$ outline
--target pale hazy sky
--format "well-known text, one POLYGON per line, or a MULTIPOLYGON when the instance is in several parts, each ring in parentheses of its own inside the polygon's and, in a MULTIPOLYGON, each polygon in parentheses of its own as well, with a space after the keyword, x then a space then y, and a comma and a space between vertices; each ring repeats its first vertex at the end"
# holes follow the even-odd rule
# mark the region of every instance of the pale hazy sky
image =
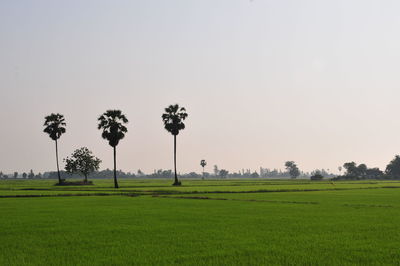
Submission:
POLYGON ((379 0, 303 0, 196 0, 121 1, 79 0, 60 1, 50 0, 1 0, 0 5, 0 122, 0 170, 7 173, 32 169, 36 172, 55 169, 54 144, 42 131, 44 116, 53 112, 64 113, 67 123, 67 133, 60 139, 60 157, 64 158, 77 148, 85 145, 104 161, 101 168, 112 168, 112 150, 96 128, 98 116, 107 109, 120 108, 130 120, 128 134, 118 147, 118 167, 126 171, 135 171, 139 168, 150 173, 156 168, 171 169, 173 161, 173 138, 164 130, 160 116, 167 105, 177 103, 186 107, 189 114, 186 129, 178 136, 178 167, 181 172, 200 171, 200 160, 206 158, 210 172, 214 164, 233 171, 244 168, 257 169, 261 167, 282 168, 285 160, 295 160, 301 169, 308 171, 317 168, 335 169, 347 161, 363 162, 370 166, 384 167, 400 150, 400 122, 398 118, 400 93, 400 1, 379 0))

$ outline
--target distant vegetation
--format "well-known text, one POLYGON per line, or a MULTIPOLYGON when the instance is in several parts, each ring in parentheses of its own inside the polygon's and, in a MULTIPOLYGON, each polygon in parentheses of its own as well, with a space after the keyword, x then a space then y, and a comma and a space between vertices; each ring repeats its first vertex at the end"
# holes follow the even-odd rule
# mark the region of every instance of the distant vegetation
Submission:
POLYGON ((358 165, 354 162, 348 162, 343 165, 343 167, 345 170, 345 174, 340 176, 335 177, 334 180, 351 180, 374 179, 400 179, 400 156, 396 155, 394 159, 387 164, 385 171, 382 171, 378 168, 368 168, 366 164, 360 164, 358 165))
POLYGON ((200 164, 203 170, 202 171, 202 177, 204 180, 205 176, 205 172, 204 169, 207 164, 206 160, 202 159, 204 160, 201 160, 200 164))
MULTIPOLYGON (((201 161, 202 173, 193 172, 177 174, 180 178, 197 178, 201 179, 208 178, 218 179, 233 178, 273 178, 277 179, 282 178, 308 178, 315 181, 324 179, 341 180, 385 179, 400 179, 400 156, 396 155, 394 159, 389 163, 384 172, 377 168, 369 168, 364 164, 357 165, 355 162, 344 163, 343 167, 338 167, 339 171, 345 169, 344 175, 337 175, 327 172, 330 170, 318 169, 309 173, 301 171, 293 161, 286 162, 285 165, 291 166, 284 171, 277 169, 269 170, 271 169, 260 167, 259 172, 249 169, 243 169, 236 172, 231 172, 225 169, 219 169, 217 165, 214 165, 213 173, 206 172, 205 168, 207 164, 204 159, 201 161)), ((175 172, 171 170, 156 169, 151 173, 145 173, 140 169, 134 172, 125 172, 121 170, 116 170, 116 174, 121 178, 175 178, 175 172)), ((37 179, 41 178, 58 179, 58 172, 47 172, 35 174, 32 169, 27 173, 22 173, 15 172, 12 174, 5 174, 0 171, 0 179, 7 179, 18 178, 29 179, 37 179)), ((100 171, 97 169, 86 176, 89 178, 109 178, 114 176, 114 171, 107 169, 100 171)), ((75 172, 74 173, 68 173, 65 171, 60 171, 61 179, 74 178, 80 178, 85 176, 81 173, 75 172)))
POLYGON ((310 179, 316 181, 321 180, 325 177, 319 172, 317 172, 311 176, 310 179))
POLYGON ((287 161, 285 164, 285 166, 291 177, 292 178, 296 178, 300 175, 300 171, 295 162, 293 161, 287 161))
MULTIPOLYGON (((259 172, 248 169, 243 169, 237 172, 230 172, 225 169, 219 169, 217 165, 214 165, 214 170, 212 174, 204 170, 207 165, 206 161, 200 163, 204 171, 200 174, 195 172, 176 174, 182 178, 212 178, 216 179, 233 178, 294 178, 294 174, 298 177, 314 180, 330 179, 335 180, 351 180, 374 179, 400 179, 400 156, 396 155, 394 159, 388 164, 385 171, 382 171, 378 168, 369 168, 364 164, 357 165, 355 162, 349 162, 342 165, 345 172, 343 175, 335 175, 323 169, 318 169, 310 173, 300 171, 297 166, 293 161, 289 161, 284 164, 291 166, 285 171, 275 169, 271 170, 267 168, 260 167, 259 172), (296 166, 297 170, 291 169, 296 166)), ((135 172, 125 172, 117 169, 116 174, 122 178, 172 178, 176 175, 172 170, 157 169, 150 173, 145 173, 140 169, 135 172)), ((30 179, 46 178, 53 179, 58 178, 58 172, 48 172, 35 174, 32 169, 27 173, 21 173, 15 172, 11 175, 0 172, 0 178, 5 179, 17 178, 30 179)), ((86 176, 90 178, 109 178, 114 176, 114 171, 107 169, 100 171, 97 168, 86 176)), ((72 178, 77 178, 84 177, 83 172, 60 171, 61 179, 72 178)))

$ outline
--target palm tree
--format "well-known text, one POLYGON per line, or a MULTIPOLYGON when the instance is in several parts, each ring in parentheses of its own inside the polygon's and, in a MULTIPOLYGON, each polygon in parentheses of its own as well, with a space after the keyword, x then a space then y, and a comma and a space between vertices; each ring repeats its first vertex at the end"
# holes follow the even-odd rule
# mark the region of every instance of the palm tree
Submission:
POLYGON ((57 114, 52 113, 51 115, 45 117, 45 122, 44 124, 45 128, 43 131, 49 135, 51 139, 55 141, 56 151, 56 159, 57 167, 58 179, 60 185, 62 182, 60 174, 58 158, 58 140, 61 136, 63 134, 67 131, 66 130, 65 126, 66 126, 65 120, 63 115, 57 113, 57 114))
POLYGON ((203 180, 204 178, 204 168, 207 164, 205 160, 203 160, 205 159, 201 160, 200 165, 202 166, 203 170, 203 180))
POLYGON ((103 130, 102 135, 103 139, 108 139, 109 145, 113 147, 114 157, 114 184, 115 188, 118 188, 118 185, 116 173, 116 147, 121 139, 123 139, 128 130, 123 124, 128 123, 128 119, 122 113, 120 110, 108 110, 99 117, 98 120, 99 121, 98 128, 103 130))
POLYGON ((170 107, 165 108, 165 112, 162 116, 162 119, 164 124, 164 128, 174 136, 174 161, 175 177, 174 186, 178 186, 182 184, 178 181, 177 175, 176 164, 176 137, 179 133, 179 131, 185 129, 185 125, 183 122, 187 117, 188 115, 185 108, 184 107, 180 107, 178 106, 180 105, 177 104, 173 105, 168 106, 170 107))

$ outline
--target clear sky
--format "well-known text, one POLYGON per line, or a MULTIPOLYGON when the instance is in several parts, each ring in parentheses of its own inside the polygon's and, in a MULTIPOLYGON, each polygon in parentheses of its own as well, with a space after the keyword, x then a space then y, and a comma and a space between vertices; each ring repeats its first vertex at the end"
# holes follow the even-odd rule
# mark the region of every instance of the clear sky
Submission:
POLYGON ((71 0, 67 1, 43 0, 2 0, 0 4, 0 170, 7 173, 32 169, 36 172, 55 169, 54 144, 43 132, 44 116, 53 112, 64 113, 67 123, 67 133, 60 139, 60 157, 64 158, 77 148, 86 146, 104 161, 101 168, 112 168, 112 150, 96 127, 96 118, 109 108, 120 108, 130 120, 128 134, 118 147, 118 168, 127 171, 135 171, 139 168, 148 173, 157 168, 173 169, 173 138, 164 130, 160 116, 167 105, 177 103, 186 107, 189 114, 186 129, 178 136, 178 167, 181 172, 200 171, 200 159, 207 159, 209 172, 214 164, 233 171, 244 168, 256 169, 260 167, 281 168, 286 160, 295 160, 301 169, 308 171, 318 168, 335 170, 347 160, 383 168, 400 150, 400 122, 398 118, 400 93, 400 1, 394 0, 290 0, 167 0, 140 1, 126 0, 71 0))

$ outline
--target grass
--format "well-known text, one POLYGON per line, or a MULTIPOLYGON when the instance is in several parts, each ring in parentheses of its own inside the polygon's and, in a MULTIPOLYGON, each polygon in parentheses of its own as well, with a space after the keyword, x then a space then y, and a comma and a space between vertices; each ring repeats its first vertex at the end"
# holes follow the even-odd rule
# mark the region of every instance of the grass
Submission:
POLYGON ((171 187, 171 180, 121 180, 121 190, 112 189, 112 180, 95 180, 93 186, 61 187, 54 186, 54 181, 42 180, 0 181, 0 196, 8 196, 12 198, 0 198, 0 265, 268 265, 398 265, 400 258, 397 247, 400 240, 400 181, 374 181, 340 182, 312 182, 301 180, 275 180, 251 179, 247 180, 183 180, 184 187, 171 187), (47 197, 29 198, 33 196, 46 195, 47 197), (17 194, 28 198, 16 198, 17 194), (132 193, 138 196, 129 197, 132 193))
POLYGON ((55 180, 14 180, 0 181, 0 195, 7 193, 10 195, 14 194, 32 194, 31 190, 35 194, 44 194, 48 193, 56 194, 60 192, 64 193, 87 192, 97 192, 112 193, 116 191, 121 192, 131 192, 153 194, 204 193, 236 193, 275 192, 279 191, 283 192, 302 191, 331 190, 363 189, 382 188, 387 187, 400 188, 400 182, 388 180, 382 181, 350 181, 333 182, 327 181, 317 182, 313 182, 306 180, 279 180, 257 179, 219 180, 184 180, 182 187, 171 187, 171 180, 162 180, 158 179, 152 180, 141 180, 123 179, 119 181, 121 189, 114 190, 112 180, 99 179, 94 181, 94 185, 86 186, 67 186, 65 187, 55 186, 55 180))

